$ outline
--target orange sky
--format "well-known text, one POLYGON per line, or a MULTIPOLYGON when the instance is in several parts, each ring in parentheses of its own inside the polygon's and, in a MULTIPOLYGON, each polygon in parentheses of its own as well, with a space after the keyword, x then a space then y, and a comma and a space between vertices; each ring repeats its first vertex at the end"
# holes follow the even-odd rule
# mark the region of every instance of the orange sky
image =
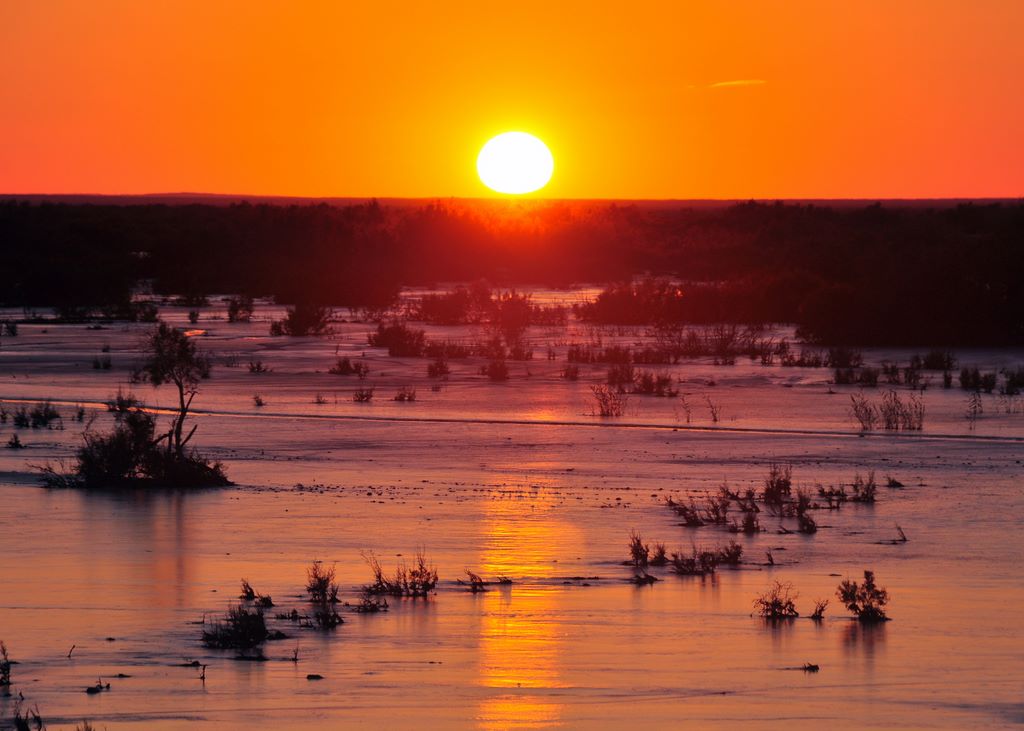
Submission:
POLYGON ((1024 196, 1024 2, 1009 0, 709 2, 333 2, 37 0, 0 4, 0 192, 131 193, 179 191, 326 196, 488 196, 475 174, 475 155, 489 136, 512 129, 528 131, 547 141, 555 156, 556 174, 542 196, 573 198, 921 197, 1024 196))

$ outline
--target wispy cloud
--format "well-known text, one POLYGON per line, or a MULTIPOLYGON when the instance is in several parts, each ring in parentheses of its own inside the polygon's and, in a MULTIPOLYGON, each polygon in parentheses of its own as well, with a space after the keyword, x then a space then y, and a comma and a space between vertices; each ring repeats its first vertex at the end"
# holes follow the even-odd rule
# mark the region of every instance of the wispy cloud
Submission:
POLYGON ((713 83, 708 85, 708 88, 722 88, 731 87, 754 86, 764 85, 768 83, 766 80, 756 79, 743 79, 739 80, 732 80, 713 83))

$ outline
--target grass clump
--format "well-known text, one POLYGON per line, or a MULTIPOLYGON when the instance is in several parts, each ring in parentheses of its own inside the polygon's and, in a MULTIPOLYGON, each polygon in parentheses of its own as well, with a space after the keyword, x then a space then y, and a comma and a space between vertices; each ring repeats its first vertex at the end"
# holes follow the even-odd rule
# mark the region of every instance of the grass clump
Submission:
POLYGON ((769 468, 769 476, 765 478, 762 499, 766 505, 780 505, 791 497, 792 491, 792 466, 772 463, 769 468))
POLYGON ((310 597, 310 601, 316 604, 333 604, 338 602, 338 596, 339 588, 335 582, 336 570, 334 566, 327 568, 321 560, 314 560, 307 570, 307 579, 306 590, 310 597))
POLYGON ((202 632, 202 641, 205 646, 216 649, 232 649, 245 650, 254 648, 270 638, 262 609, 258 608, 251 609, 240 605, 231 605, 223 619, 212 624, 202 632))
POLYGON ((602 417, 619 417, 623 416, 627 402, 627 397, 604 385, 590 386, 594 398, 598 413, 602 417))
POLYGON ((634 567, 640 569, 646 568, 649 564, 650 558, 650 549, 648 545, 644 544, 641 535, 634 530, 630 534, 629 548, 630 552, 631 562, 634 567))
POLYGON ((689 555, 681 552, 673 552, 671 556, 671 565, 674 572, 679 575, 694 576, 702 576, 715 573, 717 569, 720 559, 718 551, 699 549, 694 546, 689 555))
POLYGON ((436 588, 438 577, 436 569, 428 564, 424 553, 420 551, 416 555, 413 565, 408 567, 404 560, 397 566, 393 575, 389 577, 384 572, 376 556, 371 553, 363 555, 374 575, 373 583, 364 587, 364 592, 369 595, 379 596, 383 595, 408 598, 425 597, 436 588))

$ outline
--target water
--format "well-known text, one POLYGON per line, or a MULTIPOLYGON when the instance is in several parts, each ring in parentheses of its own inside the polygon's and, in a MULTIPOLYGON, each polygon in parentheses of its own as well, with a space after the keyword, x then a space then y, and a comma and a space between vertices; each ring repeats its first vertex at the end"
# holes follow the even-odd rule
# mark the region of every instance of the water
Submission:
MULTIPOLYGON (((71 454, 85 425, 66 419, 64 431, 20 430, 26 450, 0 450, 0 630, 14 660, 14 697, 0 700, 0 718, 10 719, 20 691, 53 728, 72 728, 84 718, 109 729, 368 727, 461 729, 644 728, 920 728, 1011 727, 1024 723, 1024 640, 1015 611, 1024 600, 1021 415, 990 413, 971 430, 959 414, 960 392, 927 391, 929 418, 923 435, 857 435, 819 371, 800 374, 744 364, 720 372, 741 431, 717 431, 705 418, 688 426, 666 400, 633 398, 635 411, 621 421, 648 427, 610 426, 586 413, 587 385, 600 379, 599 368, 568 385, 552 374, 564 361, 529 363, 535 375, 492 386, 462 367, 439 395, 429 390, 423 361, 372 357, 372 376, 382 395, 401 382, 417 386, 419 400, 402 406, 381 398, 366 407, 345 399, 357 382, 325 374, 335 355, 332 341, 264 339, 257 324, 239 329, 212 320, 204 345, 260 356, 275 369, 265 376, 219 367, 200 395, 198 444, 225 464, 237 486, 220 490, 88 493, 40 488, 29 466, 71 454), (797 486, 849 482, 857 472, 897 477, 905 488, 880 488, 877 504, 814 512, 821 528, 816 535, 778 534, 779 519, 761 515, 766 533, 736 539, 744 545, 744 566, 701 579, 653 570, 663 581, 636 588, 625 560, 630 529, 673 550, 722 545, 734 537, 717 527, 682 528, 663 498, 701 496, 726 481, 735 488, 760 485, 770 461, 790 462, 797 486), (302 596, 306 566, 315 558, 336 566, 343 601, 355 602, 370 573, 361 553, 373 551, 387 568, 423 549, 442 579, 430 600, 394 600, 388 613, 363 616, 342 608, 346 624, 327 634, 271 619, 290 638, 265 645, 266 662, 237 661, 234 653, 203 648, 200 624, 236 601, 241 577, 275 599, 273 613, 309 609, 302 596), (891 592, 890 622, 872 627, 853 622, 834 597, 836 584, 869 568, 891 592), (793 583, 804 615, 818 598, 832 598, 823 623, 800 619, 773 625, 751 615, 753 598, 776 580, 793 583), (466 569, 515 582, 474 596, 459 582, 466 569), (342 398, 314 406, 311 395, 331 385, 342 398), (109 693, 85 694, 98 677, 112 684, 109 693), (257 388, 269 404, 261 410, 250 403, 257 388), (891 546, 899 523, 910 542, 891 546)), ((46 398, 90 406, 115 390, 130 366, 139 330, 25 326, 0 352, 5 400, 46 398), (114 372, 95 372, 87 364, 102 342, 110 342, 114 372)), ((170 402, 170 393, 136 387, 147 402, 170 402)), ((342 351, 362 352, 353 334, 342 338, 342 351)), ((110 418, 100 412, 93 427, 106 429, 110 418)), ((681 366, 712 373, 713 364, 681 366)))

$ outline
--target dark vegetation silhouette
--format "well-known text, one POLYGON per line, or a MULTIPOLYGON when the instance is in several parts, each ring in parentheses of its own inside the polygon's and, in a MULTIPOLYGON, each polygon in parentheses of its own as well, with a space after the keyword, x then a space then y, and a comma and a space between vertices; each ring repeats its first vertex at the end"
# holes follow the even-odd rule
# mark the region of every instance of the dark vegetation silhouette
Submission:
POLYGON ((195 341, 173 327, 162 322, 148 334, 144 346, 144 360, 135 377, 155 385, 172 384, 177 390, 177 409, 166 431, 158 432, 156 416, 148 411, 132 396, 120 392, 108 405, 116 420, 114 429, 108 433, 85 432, 83 446, 78 449, 71 473, 65 473, 51 466, 42 467, 44 482, 51 487, 115 488, 144 484, 169 487, 211 487, 231 484, 220 465, 187 448, 197 429, 197 424, 186 432, 185 425, 193 400, 198 393, 201 380, 209 376, 211 365, 209 360, 196 346, 195 341))
POLYGON ((889 620, 884 607, 888 604, 889 596, 886 589, 878 586, 875 581, 874 571, 864 570, 864 582, 859 584, 855 581, 848 579, 844 579, 837 589, 837 596, 847 609, 860 621, 864 623, 875 623, 889 620))
MULTIPOLYGON (((130 299, 135 282, 149 279, 157 292, 183 295, 191 302, 210 292, 271 296, 284 303, 379 308, 392 303, 400 286, 485 278, 497 284, 599 282, 626 282, 643 271, 684 278, 680 285, 657 279, 613 286, 580 314, 594 322, 623 324, 795 322, 806 339, 825 343, 966 345, 1024 343, 1024 258, 1019 255, 1019 233, 1024 227, 1024 203, 843 206, 748 203, 722 207, 620 205, 612 203, 447 201, 408 206, 303 204, 167 205, 54 204, 11 201, 0 203, 0 249, 5 271, 2 305, 55 308, 67 321, 95 316, 154 319, 154 308, 130 299)), ((467 289, 462 302, 425 303, 424 315, 436 323, 452 319, 451 308, 473 312, 474 293, 467 289)), ((514 299, 500 324, 513 334, 524 304, 514 299)))

